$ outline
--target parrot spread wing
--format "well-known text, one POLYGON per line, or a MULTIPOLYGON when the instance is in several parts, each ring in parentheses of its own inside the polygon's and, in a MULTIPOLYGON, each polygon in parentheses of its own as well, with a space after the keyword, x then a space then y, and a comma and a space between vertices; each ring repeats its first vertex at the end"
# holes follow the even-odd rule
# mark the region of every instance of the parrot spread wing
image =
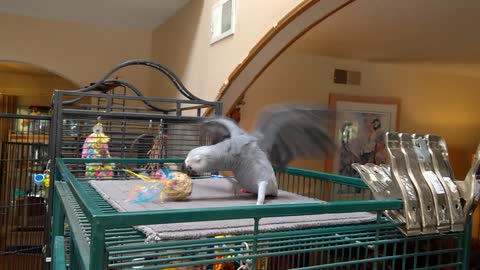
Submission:
POLYGON ((333 139, 329 135, 328 128, 335 115, 333 111, 320 107, 301 105, 275 105, 266 108, 259 116, 256 126, 256 133, 259 138, 259 145, 266 153, 272 163, 284 169, 289 162, 296 158, 309 158, 309 157, 321 159, 326 157, 330 150, 334 150, 335 146, 333 139))
POLYGON ((201 124, 200 129, 200 136, 204 138, 208 138, 211 142, 211 144, 216 144, 226 139, 240 135, 245 132, 234 122, 230 119, 222 117, 216 117, 207 120, 201 124))
MULTIPOLYGON (((321 107, 302 105, 274 105, 265 108, 259 116, 256 125, 256 129, 253 135, 257 138, 259 147, 266 153, 272 164, 285 168, 289 162, 297 158, 310 158, 322 159, 326 157, 329 152, 335 149, 335 145, 333 140, 329 134, 329 126, 336 115, 334 111, 321 107)), ((208 138, 212 144, 216 144, 225 140, 245 134, 245 131, 240 128, 233 120, 225 117, 215 117, 207 120, 202 123, 200 127, 200 136, 208 138)))

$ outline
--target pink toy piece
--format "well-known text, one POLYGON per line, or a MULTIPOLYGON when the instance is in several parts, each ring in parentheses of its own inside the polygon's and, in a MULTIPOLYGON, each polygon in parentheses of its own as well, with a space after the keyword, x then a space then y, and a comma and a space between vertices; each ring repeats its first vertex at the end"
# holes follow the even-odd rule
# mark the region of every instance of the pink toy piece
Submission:
POLYGON ((159 180, 166 179, 167 179, 167 177, 163 171, 159 169, 154 171, 153 171, 150 176, 155 179, 161 179, 159 180))

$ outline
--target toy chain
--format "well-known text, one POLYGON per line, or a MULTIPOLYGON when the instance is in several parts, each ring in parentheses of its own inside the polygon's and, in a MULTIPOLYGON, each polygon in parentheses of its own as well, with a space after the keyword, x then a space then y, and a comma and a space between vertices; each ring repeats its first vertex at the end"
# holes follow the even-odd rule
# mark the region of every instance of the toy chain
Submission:
POLYGON ((163 119, 160 120, 159 130, 158 139, 160 142, 160 158, 164 158, 165 156, 165 145, 167 137, 166 133, 165 135, 164 132, 164 126, 163 119))
MULTIPOLYGON (((252 261, 251 259, 247 259, 245 260, 241 260, 239 261, 240 267, 236 270, 251 270, 252 268, 252 261)), ((244 242, 242 242, 242 244, 245 248, 242 247, 240 250, 241 251, 245 250, 249 250, 249 246, 248 243, 244 242)))
MULTIPOLYGON (((160 159, 165 157, 165 141, 168 135, 164 135, 163 130, 163 118, 160 123, 159 128, 158 136, 153 140, 153 144, 151 148, 147 153, 148 157, 151 159, 160 159)), ((160 169, 160 164, 156 163, 150 163, 146 164, 145 169, 155 171, 160 169)), ((151 125, 151 121, 149 127, 150 130, 151 125)))
POLYGON ((101 121, 101 116, 98 116, 97 119, 97 123, 92 127, 93 131, 95 134, 99 134, 103 132, 103 127, 101 121))

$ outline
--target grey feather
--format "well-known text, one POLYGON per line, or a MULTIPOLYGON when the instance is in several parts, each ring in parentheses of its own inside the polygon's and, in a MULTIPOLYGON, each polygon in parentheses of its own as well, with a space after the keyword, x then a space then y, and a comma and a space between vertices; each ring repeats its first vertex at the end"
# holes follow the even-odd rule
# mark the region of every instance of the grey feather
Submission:
POLYGON ((290 161, 296 158, 314 158, 321 159, 326 158, 327 154, 335 149, 333 140, 329 137, 328 127, 331 121, 335 119, 335 112, 325 108, 315 106, 297 105, 275 105, 266 108, 260 116, 257 122, 256 129, 256 133, 260 140, 259 145, 267 154, 272 163, 284 169, 290 161))
POLYGON ((220 142, 233 136, 242 135, 240 134, 246 133, 234 123, 230 119, 222 117, 217 117, 204 121, 200 127, 200 136, 206 137, 210 140, 212 144, 216 144, 220 142))
POLYGON ((328 126, 334 113, 326 109, 319 107, 299 105, 277 105, 268 107, 260 114, 255 131, 251 134, 244 131, 232 120, 224 117, 213 118, 206 121, 200 127, 201 135, 208 137, 211 141, 211 145, 198 147, 190 151, 185 160, 185 167, 190 171, 198 173, 225 170, 232 170, 237 181, 233 188, 235 192, 240 188, 244 188, 248 191, 258 195, 257 204, 263 204, 266 195, 276 196, 278 191, 276 179, 272 164, 285 168, 290 161, 296 158, 308 157, 323 158, 334 148, 333 140, 328 135, 328 126))

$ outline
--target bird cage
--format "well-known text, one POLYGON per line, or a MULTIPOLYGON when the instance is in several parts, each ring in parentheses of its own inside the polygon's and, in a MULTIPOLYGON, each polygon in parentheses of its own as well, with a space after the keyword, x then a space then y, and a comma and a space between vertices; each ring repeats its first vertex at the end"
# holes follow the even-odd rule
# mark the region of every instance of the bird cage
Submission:
MULTIPOLYGON (((156 63, 148 61, 128 61, 114 68, 103 78, 87 87, 76 90, 55 90, 52 99, 52 114, 48 152, 53 165, 56 158, 81 158, 90 157, 104 158, 108 157, 117 158, 177 158, 184 157, 189 150, 207 142, 199 137, 197 125, 206 109, 211 110, 216 114, 221 114, 222 108, 220 103, 204 101, 191 93, 170 70, 156 63), (113 76, 117 71, 132 66, 145 66, 150 69, 154 69, 168 78, 184 99, 177 99, 145 97, 142 91, 132 84, 118 79, 113 76), (95 129, 99 126, 108 142, 94 146, 95 129)), ((149 164, 154 167, 177 166, 173 163, 160 163, 156 162, 149 164)), ((46 236, 46 242, 50 243, 50 227, 47 221, 46 236)), ((80 165, 78 170, 83 170, 94 167, 80 165)), ((49 203, 51 213, 52 197, 51 195, 49 203)), ((50 173, 54 174, 54 165, 50 173)), ((53 185, 49 192, 53 194, 53 185)))
MULTIPOLYGON (((374 198, 375 194, 362 179, 295 168, 275 169, 280 196, 264 205, 255 205, 255 200, 249 200, 252 194, 242 194, 233 198, 227 181, 214 172, 193 177, 193 191, 187 201, 151 201, 132 203, 128 195, 144 181, 125 172, 129 169, 138 175, 149 175, 149 164, 161 164, 172 172, 179 171, 189 150, 205 143, 198 135, 196 126, 202 119, 202 110, 212 106, 217 114, 221 114, 221 104, 200 100, 189 93, 172 73, 164 72, 188 100, 147 98, 137 92, 134 96, 117 96, 89 91, 104 83, 119 83, 134 89, 129 83, 105 79, 89 88, 71 92, 55 91, 53 124, 55 132, 51 150, 56 158, 53 209, 52 245, 53 269, 130 269, 252 269, 272 270, 289 269, 468 269, 471 225, 467 222, 462 229, 438 232, 411 234, 405 233, 405 224, 388 214, 402 211, 404 204, 402 198, 374 198), (82 157, 82 147, 86 138, 99 123, 108 139, 109 156, 82 157), (141 144, 152 145, 145 134, 157 127, 157 138, 168 135, 165 145, 155 149, 159 155, 149 156, 141 144), (108 164, 102 169, 110 173, 99 177, 87 173, 91 164, 108 164), (117 109, 112 99, 126 99, 125 106, 117 109), (105 102, 92 102, 92 98, 105 100, 105 102), (183 114, 188 110, 194 110, 193 114, 183 114), (173 106, 158 106, 163 102, 173 106)), ((158 69, 160 65, 148 62, 148 65, 158 69)))

